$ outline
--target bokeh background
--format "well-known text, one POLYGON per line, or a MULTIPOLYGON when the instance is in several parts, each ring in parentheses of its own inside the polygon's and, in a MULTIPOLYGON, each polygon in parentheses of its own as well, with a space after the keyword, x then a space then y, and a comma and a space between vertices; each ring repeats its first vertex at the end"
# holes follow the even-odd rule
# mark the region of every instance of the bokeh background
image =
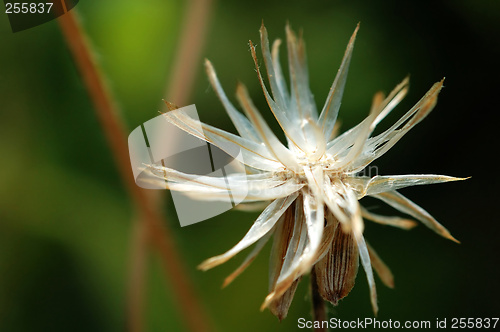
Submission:
MULTIPOLYGON (((500 2, 487 0, 381 1, 218 1, 214 3, 189 103, 195 103, 203 121, 233 130, 203 72, 202 57, 211 59, 228 94, 232 96, 238 79, 247 84, 256 104, 267 113, 249 51, 248 40, 259 41, 258 29, 263 18, 272 39, 284 36, 284 26, 288 20, 296 30, 303 29, 308 51, 311 88, 321 106, 334 78, 350 36, 357 23, 361 23, 340 115, 345 130, 365 118, 374 92, 381 90, 388 92, 408 74, 412 74, 410 94, 381 126, 386 128, 416 102, 434 82, 447 78, 436 109, 381 159, 376 161, 380 174, 433 173, 473 178, 464 182, 412 188, 402 191, 441 221, 462 244, 444 240, 421 225, 409 232, 371 224, 366 225, 366 236, 395 274, 396 289, 386 289, 378 279, 380 320, 431 320, 456 317, 498 317, 500 306, 498 182, 498 86, 500 50, 500 2)), ((0 331, 124 331, 127 327, 127 288, 132 227, 136 214, 122 183, 84 85, 55 21, 13 35, 2 9, 0 25, 0 331)), ((158 114, 172 68, 186 6, 184 1, 159 1, 108 0, 104 1, 81 1, 76 7, 129 131, 158 114)), ((244 253, 210 272, 201 272, 195 267, 206 258, 229 249, 243 236, 257 214, 232 211, 196 225, 180 228, 168 193, 164 198, 168 223, 193 284, 217 331, 296 331, 298 317, 311 318, 308 279, 301 281, 287 319, 281 323, 267 311, 258 311, 266 294, 269 245, 239 278, 224 290, 219 289, 224 278, 243 260, 244 253)), ((152 251, 148 258, 145 317, 147 331, 186 331, 170 284, 164 277, 157 254, 152 251)), ((359 273, 355 289, 337 308, 330 308, 330 316, 345 320, 372 316, 364 273, 359 273)), ((366 201, 366 205, 384 212, 391 211, 375 201, 366 201)))

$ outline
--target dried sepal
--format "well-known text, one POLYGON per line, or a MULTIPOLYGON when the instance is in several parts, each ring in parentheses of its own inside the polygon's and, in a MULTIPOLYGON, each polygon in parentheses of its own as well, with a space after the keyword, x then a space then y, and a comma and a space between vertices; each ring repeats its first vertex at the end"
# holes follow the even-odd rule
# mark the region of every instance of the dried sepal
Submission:
POLYGON ((394 277, 389 267, 386 265, 373 248, 368 242, 366 242, 372 267, 385 285, 390 288, 394 288, 394 277))
POLYGON ((383 201, 394 208, 415 218, 434 231, 438 234, 442 236, 455 242, 459 243, 461 242, 454 238, 448 230, 435 219, 426 211, 422 208, 401 194, 395 191, 387 192, 374 195, 372 196, 383 201))
MULTIPOLYGON (((280 220, 276 228, 276 232, 274 237, 270 260, 269 289, 270 293, 275 288, 279 276, 281 272, 287 256, 287 251, 291 255, 295 255, 301 250, 300 245, 300 238, 298 235, 302 232, 301 225, 295 222, 295 216, 296 202, 289 207, 280 220)), ((296 279, 282 296, 270 302, 269 307, 271 313, 277 317, 281 321, 286 317, 294 295, 299 279, 296 279)))
POLYGON ((329 250, 323 258, 315 264, 314 269, 319 292, 322 298, 330 302, 336 306, 340 300, 349 294, 355 283, 355 279, 358 271, 359 261, 359 252, 352 233, 345 233, 337 222, 334 233, 332 242, 329 250))
POLYGON ((275 299, 271 301, 268 307, 272 314, 275 315, 281 322, 287 316, 289 309, 299 282, 301 277, 297 278, 289 287, 280 297, 275 299))
POLYGON ((411 229, 417 226, 418 224, 415 220, 408 219, 395 216, 386 216, 378 214, 373 213, 362 207, 361 208, 362 217, 368 220, 384 225, 388 225, 399 228, 407 230, 411 229))

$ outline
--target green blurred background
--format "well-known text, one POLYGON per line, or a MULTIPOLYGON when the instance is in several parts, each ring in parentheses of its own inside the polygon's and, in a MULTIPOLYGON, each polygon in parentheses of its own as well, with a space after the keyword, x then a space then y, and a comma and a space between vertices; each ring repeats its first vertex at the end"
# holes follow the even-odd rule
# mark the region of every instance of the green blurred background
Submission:
MULTIPOLYGON (((389 91, 408 74, 412 76, 409 96, 382 125, 388 126, 417 101, 434 82, 447 77, 437 108, 376 164, 381 174, 432 173, 473 177, 469 181, 408 189, 402 191, 441 221, 462 242, 461 246, 440 238, 421 225, 409 232, 371 224, 366 225, 366 236, 395 274, 396 288, 390 291, 378 281, 380 319, 433 321, 446 317, 499 317, 499 225, 496 159, 498 152, 498 71, 500 24, 500 2, 491 0, 379 1, 219 1, 215 3, 202 56, 211 59, 228 94, 232 96, 237 79, 247 84, 256 104, 267 114, 247 43, 250 38, 258 44, 258 30, 263 18, 272 39, 283 36, 287 19, 295 29, 303 29, 307 45, 312 92, 321 106, 340 63, 346 44, 357 23, 361 23, 340 115, 345 130, 365 118, 373 95, 377 90, 389 91)), ((126 331, 126 296, 132 224, 136 214, 120 179, 85 88, 55 21, 13 35, 2 9, 0 25, 0 331, 126 331)), ((156 116, 160 110, 177 45, 186 4, 181 1, 144 0, 82 1, 76 6, 129 130, 156 116)), ((298 317, 311 318, 307 277, 301 282, 287 318, 282 323, 259 307, 267 293, 268 245, 248 270, 224 290, 219 289, 223 279, 242 261, 244 254, 205 274, 195 268, 204 259, 227 250, 243 236, 257 214, 232 211, 198 224, 181 228, 171 207, 167 221, 195 286, 218 331, 295 331, 298 317)), ((155 252, 148 257, 146 317, 147 331, 185 331, 170 284, 166 282, 155 252)), ((233 130, 205 76, 200 59, 190 101, 196 105, 202 120, 220 127, 233 130)), ((343 320, 372 316, 365 276, 360 272, 353 292, 329 313, 343 320)), ((367 201, 367 205, 388 212, 376 201, 367 201)), ((166 206, 172 206, 167 194, 166 206)))

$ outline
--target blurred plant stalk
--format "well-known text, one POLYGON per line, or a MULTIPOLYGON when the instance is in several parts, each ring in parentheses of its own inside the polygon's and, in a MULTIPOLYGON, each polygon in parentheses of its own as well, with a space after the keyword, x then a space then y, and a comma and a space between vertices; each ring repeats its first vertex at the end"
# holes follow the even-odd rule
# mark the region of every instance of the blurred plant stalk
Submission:
POLYGON ((196 78, 197 69, 201 63, 201 52, 205 45, 206 39, 206 35, 212 12, 212 9, 214 0, 192 0, 187 2, 187 6, 181 29, 181 34, 179 40, 179 44, 173 62, 167 84, 167 88, 165 93, 167 100, 180 107, 187 106, 192 90, 193 84, 196 78))
MULTIPOLYGON (((75 9, 58 18, 60 27, 91 99, 121 176, 127 190, 139 213, 133 232, 131 272, 130 279, 128 318, 130 331, 137 332, 144 330, 143 308, 144 304, 144 282, 146 270, 145 257, 147 253, 146 244, 150 242, 159 253, 167 279, 172 285, 173 292, 185 325, 190 331, 211 331, 207 314, 200 302, 176 248, 171 233, 167 227, 160 212, 158 201, 146 190, 142 189, 135 184, 130 165, 127 140, 127 132, 119 114, 118 108, 106 84, 86 36, 75 14, 75 9)), ((198 2, 210 2, 201 0, 191 2, 191 7, 198 2)), ((190 87, 186 86, 191 84, 192 80, 187 82, 184 92, 190 87)), ((194 7, 192 11, 198 12, 194 7)))

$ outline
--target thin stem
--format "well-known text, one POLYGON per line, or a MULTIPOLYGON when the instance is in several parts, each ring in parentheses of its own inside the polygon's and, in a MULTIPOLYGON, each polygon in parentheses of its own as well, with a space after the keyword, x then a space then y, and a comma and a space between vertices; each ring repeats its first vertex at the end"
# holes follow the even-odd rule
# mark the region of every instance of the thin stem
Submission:
POLYGON ((325 302, 321 296, 318 291, 318 287, 316 279, 316 274, 313 266, 310 276, 311 283, 312 301, 313 317, 314 321, 320 321, 319 328, 314 328, 314 332, 327 332, 327 328, 323 326, 322 322, 327 320, 327 316, 325 302))
POLYGON ((194 291, 173 241, 172 236, 167 228, 158 210, 154 205, 147 192, 136 185, 133 177, 128 153, 127 136, 122 122, 118 114, 118 109, 111 96, 98 67, 93 53, 79 22, 75 17, 75 8, 58 19, 61 29, 93 103, 104 133, 107 139, 120 174, 128 192, 136 207, 146 223, 148 235, 161 258, 163 268, 168 279, 173 285, 172 289, 186 325, 191 331, 209 331, 208 319, 194 291))
POLYGON ((182 25, 179 43, 172 67, 172 72, 169 77, 166 93, 166 99, 181 107, 187 104, 193 83, 195 79, 198 66, 201 63, 200 58, 201 51, 205 43, 205 37, 207 30, 208 23, 210 19, 213 0, 191 0, 188 4, 182 25))

